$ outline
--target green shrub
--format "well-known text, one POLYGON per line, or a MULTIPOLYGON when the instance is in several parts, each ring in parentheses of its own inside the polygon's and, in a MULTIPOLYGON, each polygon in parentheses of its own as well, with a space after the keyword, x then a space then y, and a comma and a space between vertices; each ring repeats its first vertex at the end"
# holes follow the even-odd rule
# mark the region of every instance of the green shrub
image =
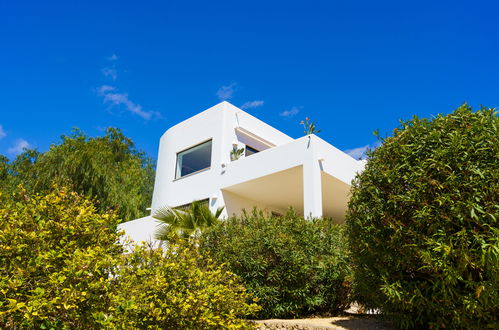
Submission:
POLYGON ((499 231, 498 227, 499 211, 499 120, 496 112, 490 109, 482 109, 474 113, 468 105, 463 105, 452 113, 429 120, 413 118, 394 131, 394 136, 385 139, 381 147, 372 152, 365 169, 355 180, 347 220, 348 233, 355 266, 355 298, 370 308, 378 308, 395 319, 402 328, 421 326, 456 328, 483 328, 496 326, 499 313, 499 231))
POLYGON ((93 205, 76 194, 62 190, 52 192, 44 196, 29 197, 22 189, 17 197, 1 196, 0 217, 0 328, 92 328, 98 326, 109 304, 108 293, 113 288, 109 276, 122 252, 122 247, 114 243, 118 241, 116 230, 117 218, 112 215, 96 213, 93 205))
POLYGON ((274 317, 295 317, 317 313, 333 313, 348 305, 349 284, 346 279, 349 273, 348 262, 343 234, 343 228, 327 219, 306 220, 290 211, 284 217, 269 217, 260 212, 254 211, 239 217, 233 217, 206 231, 201 238, 200 248, 203 253, 209 253, 215 260, 227 264, 230 270, 242 278, 248 291, 258 298, 263 310, 257 316, 261 318, 274 317))
POLYGON ((118 276, 121 278, 113 296, 113 306, 114 324, 120 328, 127 329, 142 329, 146 328, 165 329, 209 329, 232 328, 252 328, 251 324, 239 318, 256 313, 259 309, 255 303, 246 303, 250 298, 236 276, 220 267, 212 261, 199 255, 196 248, 187 245, 175 246, 170 244, 167 251, 149 249, 145 247, 138 248, 125 258, 126 262, 122 265, 118 276))

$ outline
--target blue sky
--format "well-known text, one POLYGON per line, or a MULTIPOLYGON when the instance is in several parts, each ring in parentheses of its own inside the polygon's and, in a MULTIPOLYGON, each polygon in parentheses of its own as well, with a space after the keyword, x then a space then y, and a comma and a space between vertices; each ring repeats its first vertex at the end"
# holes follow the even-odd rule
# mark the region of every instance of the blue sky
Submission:
POLYGON ((309 116, 322 131, 321 137, 342 150, 360 149, 375 144, 374 129, 388 135, 401 119, 408 119, 413 115, 428 117, 440 113, 448 113, 465 101, 477 108, 481 104, 492 107, 499 106, 499 7, 498 1, 269 1, 0 1, 0 153, 12 158, 25 145, 44 151, 75 126, 93 136, 103 134, 103 128, 110 126, 119 127, 155 159, 159 138, 167 128, 225 99, 293 137, 303 136, 300 120, 309 116))

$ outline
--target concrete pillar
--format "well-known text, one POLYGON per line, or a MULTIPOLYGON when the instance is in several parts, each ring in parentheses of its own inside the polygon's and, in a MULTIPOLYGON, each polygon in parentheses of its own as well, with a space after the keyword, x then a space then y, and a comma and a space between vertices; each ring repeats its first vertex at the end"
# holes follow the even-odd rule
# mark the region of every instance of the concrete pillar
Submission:
POLYGON ((322 193, 321 170, 319 160, 311 157, 303 164, 303 172, 304 212, 304 218, 315 218, 322 217, 323 213, 322 202, 322 193))

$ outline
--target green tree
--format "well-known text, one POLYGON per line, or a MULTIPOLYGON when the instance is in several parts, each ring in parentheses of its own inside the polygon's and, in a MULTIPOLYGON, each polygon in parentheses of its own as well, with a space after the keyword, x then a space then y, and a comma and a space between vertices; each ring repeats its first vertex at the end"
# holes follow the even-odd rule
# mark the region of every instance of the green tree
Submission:
POLYGON ((145 215, 150 203, 154 181, 154 163, 142 152, 137 151, 133 142, 118 129, 108 127, 105 136, 99 137, 88 137, 76 128, 70 136, 62 135, 60 144, 53 144, 47 152, 43 153, 31 149, 23 151, 9 166, 9 177, 3 187, 4 191, 14 191, 17 184, 23 184, 30 192, 48 192, 53 184, 64 185, 85 196, 97 200, 97 208, 102 211, 109 209, 116 210, 123 222, 145 215))
POLYGON ((365 169, 354 181, 347 222, 351 250, 354 264, 356 299, 370 308, 377 308, 397 321, 401 327, 462 328, 481 328, 496 327, 499 313, 499 204, 499 120, 496 110, 483 108, 474 113, 469 105, 464 104, 449 115, 439 115, 431 120, 414 118, 395 129, 394 135, 383 140, 383 144, 370 154, 365 169))
POLYGON ((217 209, 214 215, 207 205, 200 201, 193 201, 187 209, 177 209, 166 206, 159 208, 153 217, 161 221, 161 223, 155 234, 156 239, 164 241, 173 240, 177 238, 188 239, 190 238, 197 239, 203 230, 218 223, 220 217, 223 211, 223 207, 217 209))
POLYGON ((33 181, 33 177, 30 171, 34 163, 40 155, 40 153, 33 149, 28 149, 19 154, 11 163, 7 157, 0 155, 0 166, 1 170, 0 185, 0 190, 6 194, 10 194, 16 192, 18 189, 18 185, 24 182, 33 181), (31 180, 27 179, 31 177, 31 180))
POLYGON ((7 181, 8 181, 10 177, 9 170, 10 165, 9 164, 9 160, 6 156, 0 155, 0 191, 2 191, 6 188, 3 188, 8 184, 7 181))

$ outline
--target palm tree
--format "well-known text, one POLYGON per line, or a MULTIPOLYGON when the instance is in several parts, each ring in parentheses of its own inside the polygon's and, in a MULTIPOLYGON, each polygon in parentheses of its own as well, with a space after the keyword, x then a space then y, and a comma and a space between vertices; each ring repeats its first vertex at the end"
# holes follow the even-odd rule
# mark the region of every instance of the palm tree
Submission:
POLYGON ((160 220, 161 223, 155 233, 155 238, 162 241, 166 241, 177 238, 190 239, 196 239, 201 233, 205 229, 219 222, 219 218, 224 208, 222 207, 217 209, 214 215, 205 203, 198 201, 193 201, 188 209, 176 209, 166 206, 159 208, 153 216, 153 218, 160 220))

